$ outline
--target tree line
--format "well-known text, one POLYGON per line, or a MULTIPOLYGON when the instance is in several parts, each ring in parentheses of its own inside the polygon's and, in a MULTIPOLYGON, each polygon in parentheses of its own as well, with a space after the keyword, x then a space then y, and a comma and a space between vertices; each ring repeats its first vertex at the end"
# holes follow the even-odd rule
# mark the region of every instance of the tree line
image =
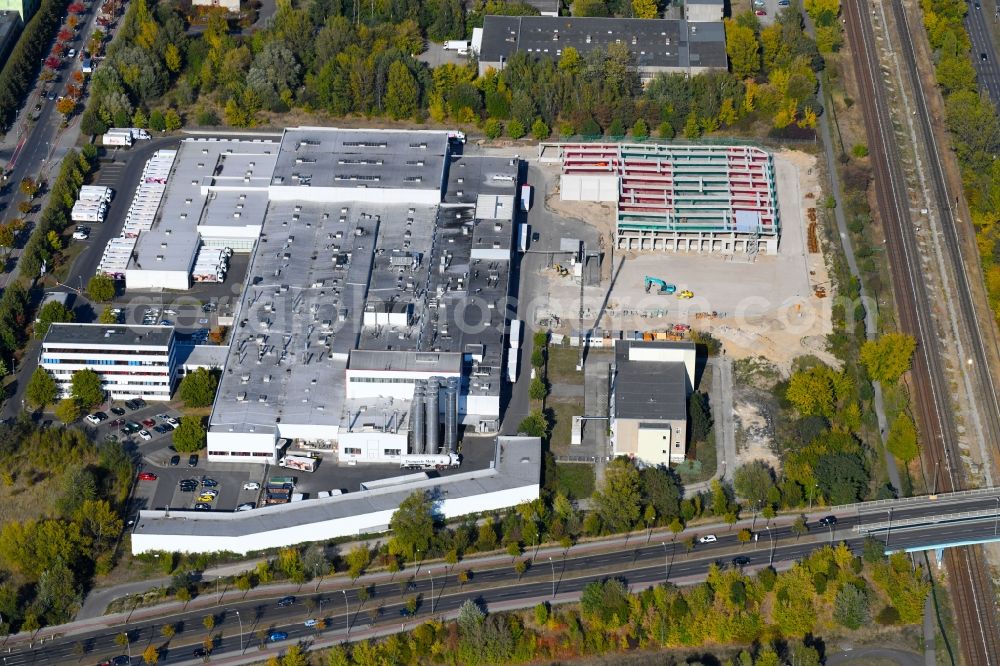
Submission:
POLYGON ((26 96, 40 69, 41 63, 49 45, 59 26, 65 3, 58 0, 41 0, 39 7, 35 14, 28 22, 0 72, 0 124, 6 130, 12 123, 17 110, 26 102, 26 96))
POLYGON ((0 426, 0 463, 6 471, 3 476, 4 492, 13 496, 25 492, 25 487, 46 481, 56 489, 42 509, 34 508, 39 517, 5 522, 0 528, 0 612, 4 633, 35 630, 43 626, 62 623, 72 619, 93 576, 107 574, 114 565, 116 544, 124 525, 120 514, 134 478, 133 460, 118 442, 93 443, 81 430, 69 428, 39 428, 24 414, 16 423, 0 426))
MULTIPOLYGON (((667 583, 630 591, 627 580, 613 577, 586 585, 578 604, 554 607, 545 602, 526 612, 488 613, 473 599, 466 600, 454 621, 429 620, 409 631, 378 640, 337 646, 325 652, 325 663, 336 666, 384 663, 407 664, 473 664, 526 663, 541 660, 567 661, 576 658, 618 652, 680 648, 694 649, 707 645, 751 645, 745 649, 719 650, 733 656, 723 664, 770 666, 786 663, 820 666, 822 655, 816 635, 822 632, 917 623, 922 619, 923 601, 930 589, 920 567, 912 568, 904 553, 885 558, 877 541, 866 544, 863 556, 854 556, 846 545, 818 549, 788 570, 780 573, 768 566, 754 574, 711 564, 705 582, 683 589, 667 583)), ((676 655, 685 664, 703 663, 676 655)))

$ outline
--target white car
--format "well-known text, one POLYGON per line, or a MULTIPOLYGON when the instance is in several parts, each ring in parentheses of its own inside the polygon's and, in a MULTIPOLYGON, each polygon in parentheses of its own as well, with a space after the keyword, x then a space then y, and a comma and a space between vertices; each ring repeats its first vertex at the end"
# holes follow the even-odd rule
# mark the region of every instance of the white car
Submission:
POLYGON ((201 496, 205 496, 218 497, 219 491, 215 489, 201 489, 201 496))
POLYGON ((708 534, 698 539, 698 543, 713 543, 717 541, 717 537, 713 534, 708 534))
POLYGON ((243 485, 243 490, 260 490, 260 484, 256 482, 248 482, 243 485))
POLYGON ((304 622, 304 626, 307 627, 314 627, 318 624, 318 620, 313 618, 309 618, 304 622))
POLYGON ((68 57, 70 58, 74 58, 76 55, 76 50, 71 48, 68 53, 68 57))
POLYGON ((79 240, 86 240, 89 236, 90 231, 87 227, 77 226, 73 234, 73 238, 79 240))
POLYGON ((94 425, 100 425, 101 420, 96 414, 92 414, 87 416, 85 420, 94 425))
POLYGON ((138 432, 138 433, 141 438, 145 441, 150 441, 152 438, 151 434, 147 431, 148 430, 143 429, 138 432))
POLYGON ((236 511, 247 511, 255 509, 255 504, 251 503, 245 503, 240 505, 236 509, 236 511))

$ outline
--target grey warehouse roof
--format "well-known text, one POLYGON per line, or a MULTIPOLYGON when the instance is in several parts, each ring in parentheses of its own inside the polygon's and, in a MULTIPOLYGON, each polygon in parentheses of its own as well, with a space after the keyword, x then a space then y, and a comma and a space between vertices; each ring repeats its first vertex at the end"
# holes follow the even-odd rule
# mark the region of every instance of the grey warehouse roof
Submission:
POLYGON ((617 372, 613 380, 615 395, 615 418, 651 420, 677 420, 686 419, 686 397, 687 377, 685 365, 679 362, 618 361, 615 365, 617 372))
POLYGON ((484 22, 480 62, 491 63, 508 59, 519 50, 537 57, 547 56, 557 60, 565 48, 572 46, 584 55, 598 48, 606 49, 609 44, 620 43, 627 45, 639 68, 669 68, 710 67, 725 68, 727 64, 724 25, 720 22, 706 22, 690 23, 684 20, 577 17, 522 17, 486 16, 484 22))
POLYGON ((441 190, 445 157, 448 151, 448 134, 440 131, 390 130, 373 131, 307 127, 286 130, 271 181, 271 186, 297 186, 355 188, 359 187, 376 188, 441 190))
POLYGON ((114 346, 136 346, 165 347, 169 345, 174 334, 174 327, 168 326, 114 325, 74 323, 52 323, 49 328, 43 341, 44 346, 63 344, 76 345, 97 345, 103 347, 114 346))

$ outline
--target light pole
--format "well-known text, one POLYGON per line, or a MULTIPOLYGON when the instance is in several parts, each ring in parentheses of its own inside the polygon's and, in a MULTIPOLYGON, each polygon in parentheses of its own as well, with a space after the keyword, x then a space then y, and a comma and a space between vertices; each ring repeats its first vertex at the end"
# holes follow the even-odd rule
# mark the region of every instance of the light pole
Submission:
POLYGON ((429 568, 427 572, 430 579, 431 587, 431 609, 432 615, 434 612, 435 603, 434 584, 434 580, 432 570, 429 568))
POLYGON ((811 513, 815 489, 816 488, 818 488, 818 483, 813 485, 815 486, 810 488, 810 493, 809 510, 811 513))
POLYGON ((242 654, 244 642, 244 636, 242 622, 241 617, 239 611, 234 611, 238 619, 240 628, 240 648, 242 654))
POLYGON ((549 561, 552 574, 552 598, 556 597, 555 596, 556 590, 556 584, 553 559, 550 555, 548 559, 549 561))
POLYGON ((345 613, 346 635, 346 639, 349 640, 350 628, 349 601, 347 597, 346 590, 342 589, 341 591, 344 597, 345 605, 345 613))
POLYGON ((666 543, 664 542, 660 542, 664 550, 665 566, 665 583, 669 582, 669 563, 667 554, 666 543))
POLYGON ((891 536, 892 518, 892 508, 889 508, 887 514, 888 512, 888 523, 886 543, 886 548, 888 548, 891 536))
POLYGON ((419 575, 420 559, 421 549, 417 548, 415 552, 417 556, 416 561, 416 571, 414 576, 415 578, 419 575))
POLYGON ((774 544, 773 537, 770 532, 770 528, 769 525, 765 525, 768 534, 770 543, 769 562, 769 566, 773 566, 774 544))

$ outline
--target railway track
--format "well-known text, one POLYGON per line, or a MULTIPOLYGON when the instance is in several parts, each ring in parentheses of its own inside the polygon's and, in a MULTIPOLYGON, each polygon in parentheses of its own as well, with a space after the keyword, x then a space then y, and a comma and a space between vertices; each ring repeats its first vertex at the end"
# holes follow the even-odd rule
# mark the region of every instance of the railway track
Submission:
MULTIPOLYGON (((900 159, 871 21, 868 2, 848 0, 843 5, 848 35, 857 53, 853 59, 871 151, 875 192, 886 238, 886 250, 893 278, 900 328, 918 340, 912 368, 914 406, 923 434, 925 460, 945 461, 942 489, 949 491, 964 487, 964 476, 959 457, 955 423, 941 359, 940 338, 934 326, 926 284, 922 277, 917 244, 909 209, 908 189, 900 165, 900 159)), ((977 378, 988 415, 984 423, 994 447, 1000 439, 998 399, 988 370, 986 349, 975 325, 976 314, 965 272, 955 261, 961 257, 946 187, 920 82, 904 13, 899 0, 889 0, 902 41, 900 51, 916 91, 918 120, 931 156, 934 193, 941 210, 949 256, 956 268, 959 305, 974 355, 979 362, 977 378)), ((948 550, 945 558, 964 660, 968 665, 1000 665, 1000 642, 991 585, 981 549, 967 547, 948 550)))

